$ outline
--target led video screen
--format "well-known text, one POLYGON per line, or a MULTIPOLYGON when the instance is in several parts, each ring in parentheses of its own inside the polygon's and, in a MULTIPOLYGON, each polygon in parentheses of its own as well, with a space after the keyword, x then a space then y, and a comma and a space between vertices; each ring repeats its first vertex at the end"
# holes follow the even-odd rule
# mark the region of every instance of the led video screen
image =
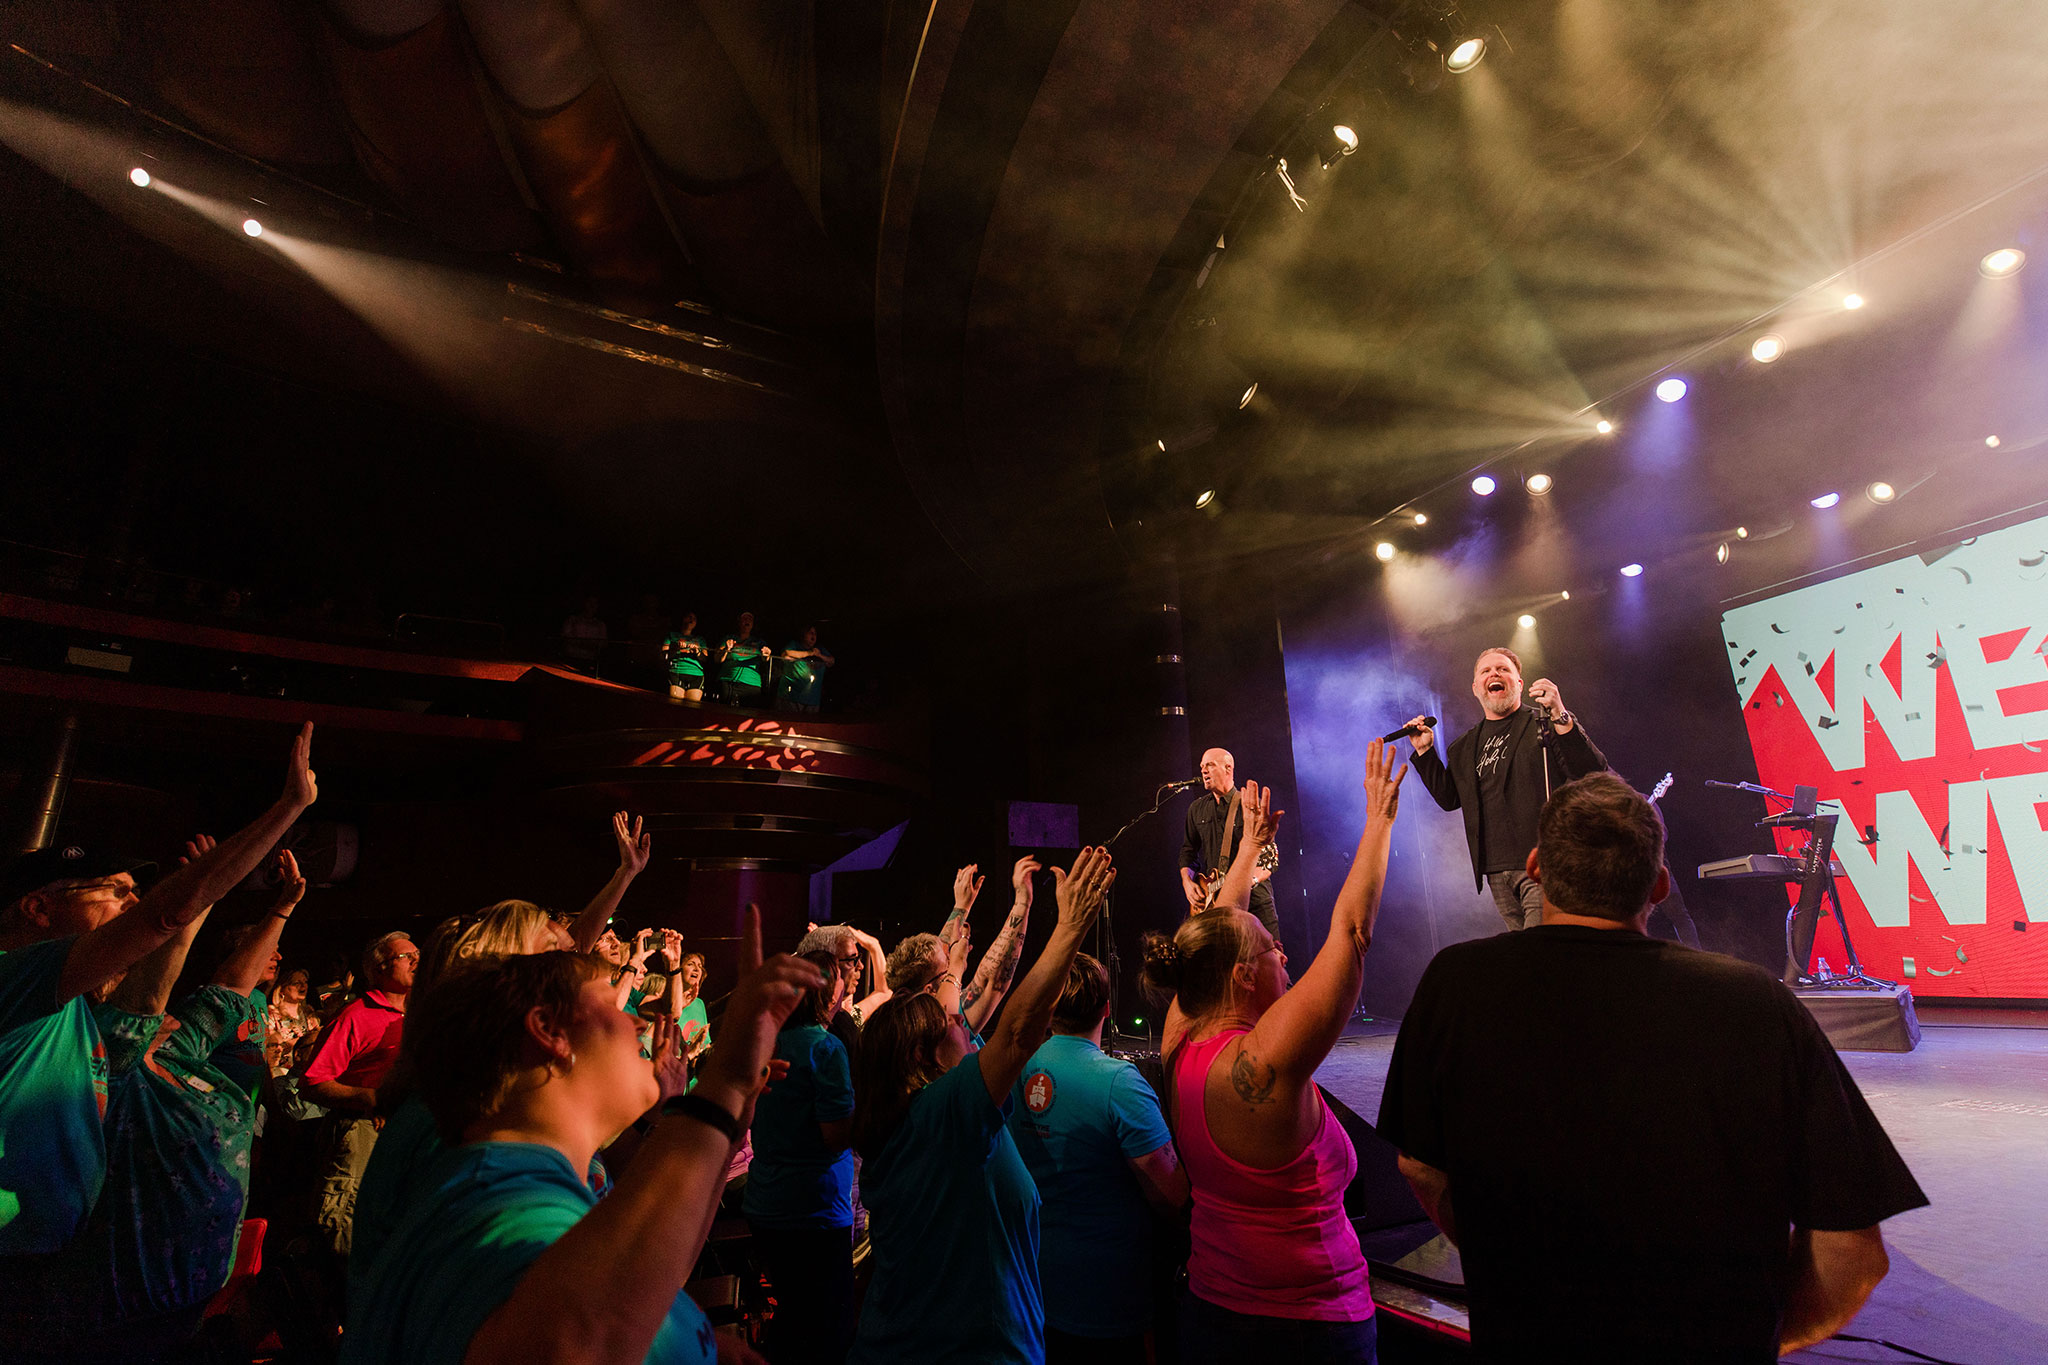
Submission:
MULTIPOLYGON (((1847 876, 1839 884, 1847 923, 1866 972, 1906 983, 1921 997, 2048 998, 2048 517, 1770 597, 1725 613, 1721 624, 1761 782, 1783 793, 1808 784, 1841 810, 1834 847, 1847 876)), ((1842 939, 1828 916, 1813 951, 1841 969, 1842 939)), ((1795 852, 1799 838, 1779 830, 1780 851, 1795 852)))

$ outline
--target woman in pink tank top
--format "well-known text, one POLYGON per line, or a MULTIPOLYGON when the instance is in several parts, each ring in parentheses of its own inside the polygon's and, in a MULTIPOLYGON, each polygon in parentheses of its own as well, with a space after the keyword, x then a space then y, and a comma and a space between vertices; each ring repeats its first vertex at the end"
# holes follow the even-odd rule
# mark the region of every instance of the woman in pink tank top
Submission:
POLYGON ((1357 1164, 1351 1142, 1312 1080, 1356 1006, 1367 949, 1387 871, 1391 829, 1406 768, 1395 771, 1391 751, 1374 739, 1366 763, 1367 820, 1349 874, 1333 909, 1328 938, 1298 985, 1290 987, 1284 951, 1246 907, 1258 850, 1272 840, 1280 814, 1270 810, 1270 793, 1247 781, 1242 799, 1248 827, 1214 910, 1191 917, 1171 940, 1157 933, 1146 937, 1144 984, 1156 1007, 1169 1001, 1165 1036, 1168 1115, 1193 1194, 1192 1251, 1180 1335, 1183 1358, 1193 1365, 1283 1358, 1291 1365, 1356 1365, 1375 1361, 1376 1326, 1366 1264, 1342 1201, 1357 1164))

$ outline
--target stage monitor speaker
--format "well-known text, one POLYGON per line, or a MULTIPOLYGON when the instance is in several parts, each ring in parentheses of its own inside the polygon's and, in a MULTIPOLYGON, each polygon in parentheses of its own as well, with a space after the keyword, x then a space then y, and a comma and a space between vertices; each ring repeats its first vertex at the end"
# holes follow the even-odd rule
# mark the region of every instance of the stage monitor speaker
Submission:
POLYGON ((1321 1089, 1325 1102, 1350 1137, 1357 1156, 1357 1172, 1345 1193, 1345 1211, 1360 1232, 1428 1222, 1428 1215, 1397 1168, 1398 1150, 1378 1134, 1373 1126, 1325 1089, 1321 1089))

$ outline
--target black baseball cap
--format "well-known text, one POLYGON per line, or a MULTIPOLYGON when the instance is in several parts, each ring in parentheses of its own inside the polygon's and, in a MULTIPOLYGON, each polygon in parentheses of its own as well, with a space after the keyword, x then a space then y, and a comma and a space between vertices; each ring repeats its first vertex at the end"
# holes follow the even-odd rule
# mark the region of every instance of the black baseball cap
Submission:
POLYGON ((91 881, 123 873, 140 874, 154 869, 157 864, 76 845, 56 845, 20 855, 8 869, 0 885, 0 905, 9 905, 23 896, 60 881, 91 881))

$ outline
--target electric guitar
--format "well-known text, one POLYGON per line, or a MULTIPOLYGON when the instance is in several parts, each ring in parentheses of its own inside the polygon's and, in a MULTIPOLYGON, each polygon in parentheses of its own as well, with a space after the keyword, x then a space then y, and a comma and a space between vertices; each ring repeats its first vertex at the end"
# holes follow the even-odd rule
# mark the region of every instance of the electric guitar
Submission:
MULTIPOLYGON (((1199 904, 1191 910, 1191 914, 1200 914, 1213 910, 1220 895, 1228 870, 1227 866, 1206 870, 1194 880, 1200 896, 1199 904)), ((1260 848, 1255 864, 1253 884, 1269 879, 1272 872, 1277 870, 1279 859, 1277 843, 1267 843, 1260 848), (1259 871, 1266 873, 1265 878, 1258 875, 1259 871)))
POLYGON ((1654 787, 1648 798, 1653 806, 1668 792, 1673 783, 1673 775, 1668 771, 1654 787))

